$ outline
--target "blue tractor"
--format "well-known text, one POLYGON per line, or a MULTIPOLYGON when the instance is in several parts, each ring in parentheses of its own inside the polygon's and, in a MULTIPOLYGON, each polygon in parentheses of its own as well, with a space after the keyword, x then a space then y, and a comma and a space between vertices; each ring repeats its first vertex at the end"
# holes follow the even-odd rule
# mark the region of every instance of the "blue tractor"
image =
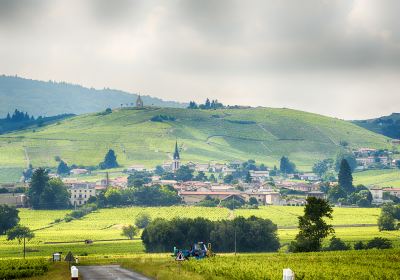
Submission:
POLYGON ((204 242, 197 242, 192 245, 190 249, 178 249, 174 246, 173 256, 178 258, 179 256, 185 258, 183 259, 188 259, 192 257, 193 257, 197 259, 201 259, 215 255, 212 252, 211 247, 211 243, 210 243, 206 246, 204 242))

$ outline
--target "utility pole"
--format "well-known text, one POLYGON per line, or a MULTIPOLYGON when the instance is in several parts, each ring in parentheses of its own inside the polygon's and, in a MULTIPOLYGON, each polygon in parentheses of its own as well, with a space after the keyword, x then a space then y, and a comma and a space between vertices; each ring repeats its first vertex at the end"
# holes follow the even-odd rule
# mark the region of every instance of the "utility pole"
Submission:
POLYGON ((237 232, 236 228, 235 215, 235 206, 236 204, 235 199, 235 195, 233 195, 233 203, 234 201, 233 205, 234 221, 233 220, 234 224, 234 254, 236 257, 237 247, 237 232))
POLYGON ((107 190, 109 186, 109 174, 110 173, 106 172, 106 186, 107 190))

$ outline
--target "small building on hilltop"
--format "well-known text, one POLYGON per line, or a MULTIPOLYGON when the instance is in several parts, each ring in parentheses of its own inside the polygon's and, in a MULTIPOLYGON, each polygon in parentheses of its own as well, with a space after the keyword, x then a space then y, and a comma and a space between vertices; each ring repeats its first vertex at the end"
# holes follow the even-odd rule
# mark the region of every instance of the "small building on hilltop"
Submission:
POLYGON ((144 106, 143 100, 142 99, 140 95, 139 94, 136 100, 136 108, 143 108, 144 106))

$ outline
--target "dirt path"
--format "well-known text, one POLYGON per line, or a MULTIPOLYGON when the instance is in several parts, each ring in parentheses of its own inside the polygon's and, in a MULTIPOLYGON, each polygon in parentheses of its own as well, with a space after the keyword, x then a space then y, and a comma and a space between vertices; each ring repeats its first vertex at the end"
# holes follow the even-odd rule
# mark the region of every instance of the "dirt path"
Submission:
POLYGON ((110 280, 108 279, 121 280, 152 280, 144 276, 135 272, 122 268, 118 265, 106 265, 102 266, 78 266, 79 274, 83 279, 88 280, 100 280, 105 279, 110 280))
POLYGON ((30 164, 30 160, 29 155, 27 149, 27 147, 26 146, 22 146, 24 147, 24 151, 26 163, 26 167, 29 168, 30 164))

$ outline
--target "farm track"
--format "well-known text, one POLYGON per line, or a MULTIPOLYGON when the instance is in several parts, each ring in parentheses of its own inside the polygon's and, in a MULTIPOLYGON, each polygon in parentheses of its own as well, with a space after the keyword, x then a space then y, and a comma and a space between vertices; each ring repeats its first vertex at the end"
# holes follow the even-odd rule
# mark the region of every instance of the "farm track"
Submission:
POLYGON ((150 280, 150 279, 138 273, 122 268, 118 265, 105 265, 103 266, 79 266, 78 268, 79 272, 85 280, 97 280, 108 279, 129 280, 131 279, 136 280, 150 280))

